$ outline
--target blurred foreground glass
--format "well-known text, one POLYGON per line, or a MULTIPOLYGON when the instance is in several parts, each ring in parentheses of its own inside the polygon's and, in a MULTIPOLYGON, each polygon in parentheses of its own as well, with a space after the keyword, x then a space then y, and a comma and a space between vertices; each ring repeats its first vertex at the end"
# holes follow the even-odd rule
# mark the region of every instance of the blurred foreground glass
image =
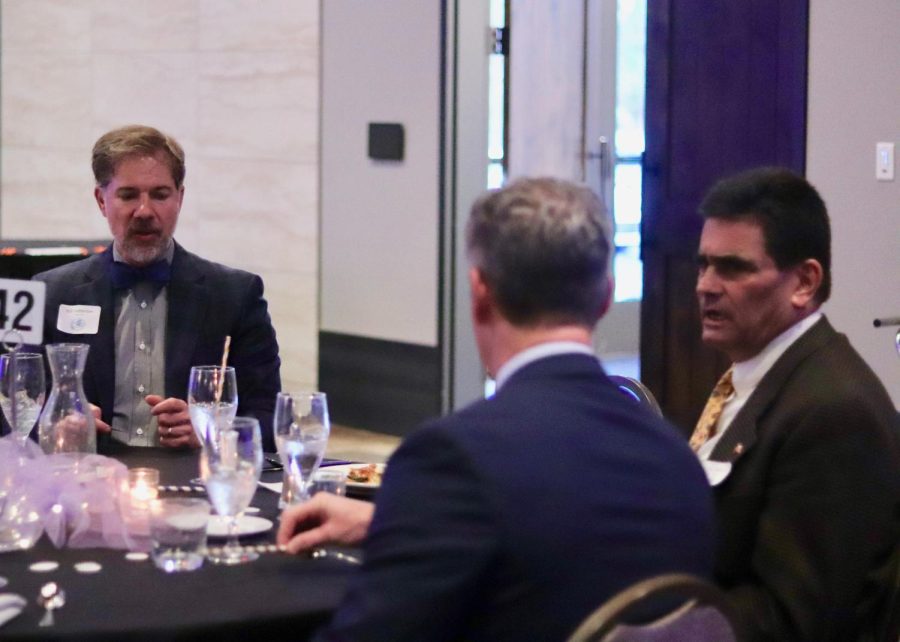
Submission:
POLYGON ((36 353, 11 353, 0 356, 0 407, 17 440, 21 444, 25 442, 39 417, 45 398, 46 391, 43 355, 36 353), (13 425, 13 400, 15 400, 15 425, 13 425))
POLYGON ((68 343, 46 345, 46 351, 53 379, 51 390, 39 419, 39 442, 44 452, 49 454, 63 452, 96 453, 96 434, 93 414, 83 388, 82 377, 89 349, 88 344, 68 343))
POLYGON ((234 368, 229 366, 223 369, 218 366, 193 366, 190 371, 187 394, 187 401, 192 424, 200 442, 204 442, 208 429, 215 421, 224 419, 229 422, 235 418, 238 405, 238 393, 234 368))
POLYGON ((23 550, 31 548, 43 532, 43 524, 36 505, 28 496, 27 489, 19 487, 0 487, 0 552, 23 550))
POLYGON ((249 550, 242 550, 238 541, 238 518, 248 506, 256 490, 262 467, 263 455, 259 422, 253 417, 235 417, 231 425, 210 424, 201 455, 207 471, 206 488, 209 499, 218 514, 228 519, 228 539, 225 546, 215 555, 207 557, 213 563, 231 565, 257 560, 258 554, 249 550))
POLYGON ((198 498, 168 498, 152 501, 150 505, 151 516, 150 529, 152 546, 151 555, 156 567, 168 573, 195 570, 202 566, 207 534, 207 525, 210 513, 210 505, 206 500, 198 498))
POLYGON ((330 430, 330 424, 326 394, 321 392, 310 392, 292 393, 282 392, 277 395, 274 416, 274 429, 276 445, 284 468, 282 494, 279 504, 281 508, 307 500, 309 496, 309 484, 320 464, 324 455, 330 430))
POLYGON ((310 497, 319 492, 324 492, 342 496, 346 495, 346 484, 347 478, 346 473, 341 470, 330 470, 326 469, 317 471, 313 476, 309 491, 310 497))

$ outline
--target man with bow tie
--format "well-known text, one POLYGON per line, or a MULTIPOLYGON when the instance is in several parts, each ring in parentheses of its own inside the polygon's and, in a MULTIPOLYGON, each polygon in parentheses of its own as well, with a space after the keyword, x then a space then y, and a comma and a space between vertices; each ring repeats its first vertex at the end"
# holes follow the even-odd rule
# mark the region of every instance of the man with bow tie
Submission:
POLYGON ((280 387, 278 347, 259 276, 207 261, 185 250, 172 239, 184 196, 185 163, 183 150, 176 140, 153 128, 134 125, 113 130, 100 137, 93 148, 92 165, 96 183, 94 196, 115 240, 104 253, 36 275, 47 284, 44 342, 82 342, 91 345, 83 380, 86 394, 95 407, 98 433, 107 433, 112 440, 135 446, 198 447, 199 442, 192 427, 185 399, 191 366, 220 364, 226 335, 232 337, 228 364, 235 367, 239 398, 238 414, 259 417, 266 450, 275 450, 271 424, 275 396, 280 387))
POLYGON ((782 168, 761 168, 727 178, 713 187, 699 208, 705 220, 699 247, 697 291, 704 343, 722 351, 734 362, 715 388, 690 441, 713 482, 719 527, 715 579, 726 589, 752 641, 833 641, 882 639, 900 552, 900 432, 896 410, 882 384, 843 335, 835 331, 820 310, 830 293, 830 227, 825 205, 815 188, 804 179, 782 168))

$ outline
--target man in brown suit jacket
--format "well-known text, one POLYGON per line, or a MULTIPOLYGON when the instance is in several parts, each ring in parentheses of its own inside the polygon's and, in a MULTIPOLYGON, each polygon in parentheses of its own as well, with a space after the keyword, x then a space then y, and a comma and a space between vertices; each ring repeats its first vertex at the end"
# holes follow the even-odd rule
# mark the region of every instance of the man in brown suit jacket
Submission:
POLYGON ((717 580, 730 596, 752 640, 846 641, 875 639, 884 632, 891 586, 896 576, 900 538, 900 427, 896 410, 882 384, 842 334, 836 332, 819 310, 830 291, 830 230, 825 206, 815 189, 802 178, 782 169, 764 168, 737 175, 715 185, 699 208, 705 219, 700 245, 697 289, 704 342, 725 352, 734 363, 723 383, 724 406, 709 404, 692 440, 714 486, 719 526, 716 569, 717 580))

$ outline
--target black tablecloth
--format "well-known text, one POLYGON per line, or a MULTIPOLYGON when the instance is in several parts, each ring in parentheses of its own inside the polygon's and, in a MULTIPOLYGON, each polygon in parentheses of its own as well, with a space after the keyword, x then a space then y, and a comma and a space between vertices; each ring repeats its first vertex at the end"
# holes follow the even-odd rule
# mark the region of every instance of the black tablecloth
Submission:
MULTIPOLYGON (((7 640, 181 640, 205 638, 211 641, 254 638, 261 641, 286 639, 302 640, 326 620, 344 593, 351 566, 328 558, 319 560, 283 554, 263 554, 257 561, 233 567, 206 564, 196 572, 167 574, 155 568, 151 560, 140 562, 126 561, 124 550, 56 548, 44 537, 29 551, 0 554, 0 574, 10 582, 1 592, 16 592, 31 601, 23 613, 0 629, 0 639, 7 640), (44 610, 34 601, 42 584, 54 580, 67 591, 66 606, 55 612, 56 625, 52 628, 37 628, 44 610), (31 563, 45 560, 59 562, 58 570, 48 573, 37 573, 27 570, 31 563), (94 575, 75 572, 74 563, 92 560, 102 565, 102 570, 94 575)), ((130 467, 148 466, 160 469, 160 484, 183 484, 197 475, 197 453, 145 448, 122 448, 111 454, 130 467)), ((276 527, 266 533, 240 540, 248 544, 272 542, 277 529, 277 495, 259 488, 251 505, 261 508, 259 515, 276 522, 276 527)), ((263 481, 280 481, 280 473, 264 473, 263 481)))

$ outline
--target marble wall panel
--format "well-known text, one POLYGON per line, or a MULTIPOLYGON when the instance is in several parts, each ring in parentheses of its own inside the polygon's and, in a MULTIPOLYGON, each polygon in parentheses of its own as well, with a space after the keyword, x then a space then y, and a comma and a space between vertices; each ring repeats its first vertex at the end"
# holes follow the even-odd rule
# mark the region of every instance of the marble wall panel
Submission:
POLYGON ((91 64, 89 54, 64 51, 40 51, 4 50, 0 56, 2 64, 2 91, 0 95, 0 108, 3 144, 24 147, 89 150, 92 143, 91 132, 84 125, 90 121, 91 107, 91 64))
POLYGON ((282 362, 281 374, 284 389, 316 389, 318 363, 318 343, 317 334, 308 332, 310 327, 318 327, 318 284, 315 278, 298 278, 296 274, 289 270, 271 270, 265 280, 266 296, 270 306, 270 311, 279 343, 282 362))
POLYGON ((304 58, 318 57, 319 7, 318 0, 198 0, 199 23, 198 28, 198 48, 207 51, 306 51, 304 58))
POLYGON ((91 239, 108 237, 108 227, 93 198, 93 182, 89 162, 89 154, 84 151, 10 147, 4 145, 0 162, 3 177, 2 192, 2 239, 91 239))
POLYGON ((107 54, 94 54, 92 58, 93 91, 92 102, 92 127, 94 131, 94 140, 107 130, 118 126, 135 123, 152 125, 176 137, 185 149, 195 149, 196 131, 198 116, 196 52, 118 52, 107 54))
POLYGON ((106 0, 94 0, 90 24, 92 51, 98 53, 149 51, 187 51, 196 49, 198 26, 198 8, 196 2, 189 0, 106 0))
POLYGON ((70 0, 2 0, 0 7, 2 18, 2 31, 0 31, 0 46, 4 52, 17 50, 38 51, 54 51, 85 52, 89 50, 91 44, 90 29, 92 6, 90 2, 74 2, 70 0))
POLYGON ((294 243, 298 238, 315 239, 317 232, 317 197, 318 165, 274 161, 201 158, 192 160, 187 188, 185 202, 198 211, 198 220, 220 220, 234 229, 251 223, 271 236, 276 243, 294 243))
POLYGON ((242 53, 203 54, 200 61, 198 93, 199 109, 203 116, 198 123, 199 150, 205 155, 235 158, 253 158, 316 162, 318 154, 318 70, 314 61, 277 52, 240 52, 242 53))

